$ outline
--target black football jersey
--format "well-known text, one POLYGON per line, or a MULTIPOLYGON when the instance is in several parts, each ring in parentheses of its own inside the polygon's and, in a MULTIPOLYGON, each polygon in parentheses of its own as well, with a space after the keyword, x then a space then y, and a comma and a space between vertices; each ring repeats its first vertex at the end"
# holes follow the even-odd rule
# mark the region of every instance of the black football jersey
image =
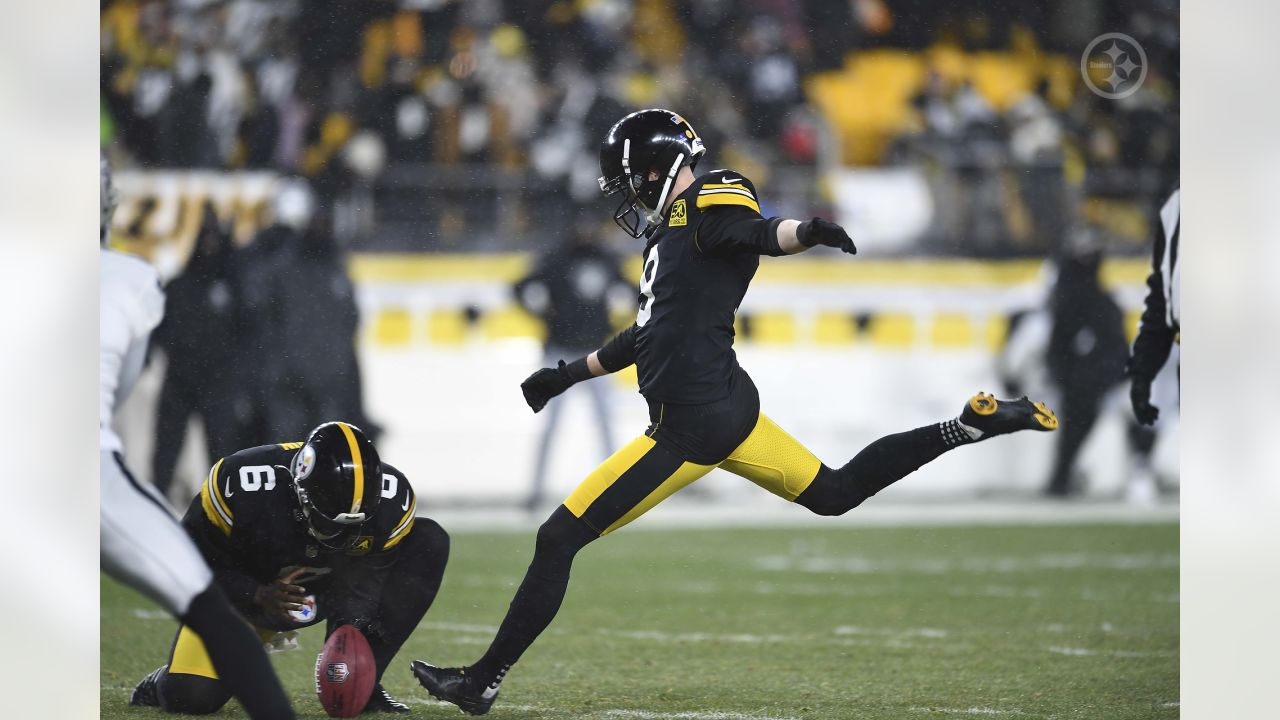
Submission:
MULTIPOLYGON (((297 442, 247 448, 217 461, 208 474, 182 521, 209 563, 224 591, 247 617, 259 625, 252 599, 257 587, 275 580, 284 569, 295 565, 321 569, 321 576, 303 584, 309 594, 321 596, 337 587, 362 585, 365 599, 375 604, 382 579, 379 571, 390 567, 391 554, 413 528, 417 498, 405 475, 384 461, 380 503, 352 548, 340 552, 327 550, 309 534, 288 470, 303 443, 297 442)), ((326 615, 333 603, 318 602, 319 614, 312 622, 326 615)))
POLYGON ((733 347, 735 314, 758 267, 760 254, 781 255, 771 229, 777 227, 763 220, 753 184, 742 174, 729 170, 717 170, 700 176, 674 200, 664 222, 654 231, 645 248, 636 325, 635 358, 641 394, 649 401, 677 404, 701 404, 719 401, 729 396, 731 377, 740 370, 733 347))

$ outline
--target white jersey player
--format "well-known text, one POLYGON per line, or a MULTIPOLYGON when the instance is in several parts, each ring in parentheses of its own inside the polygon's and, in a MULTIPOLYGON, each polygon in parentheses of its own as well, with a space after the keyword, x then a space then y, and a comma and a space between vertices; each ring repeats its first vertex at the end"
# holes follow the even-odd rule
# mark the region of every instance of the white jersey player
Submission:
MULTIPOLYGON (((100 415, 101 560, 103 570, 153 599, 201 635, 218 670, 252 718, 294 718, 293 712, 256 636, 234 611, 213 580, 212 573, 162 497, 150 486, 136 482, 123 463, 123 443, 111 425, 114 412, 128 395, 141 373, 150 334, 164 316, 164 297, 156 271, 142 259, 108 249, 106 245, 114 202, 109 166, 104 156, 100 162, 100 199, 102 204, 100 246, 100 415)), ((130 703, 147 700, 135 694, 130 703)))

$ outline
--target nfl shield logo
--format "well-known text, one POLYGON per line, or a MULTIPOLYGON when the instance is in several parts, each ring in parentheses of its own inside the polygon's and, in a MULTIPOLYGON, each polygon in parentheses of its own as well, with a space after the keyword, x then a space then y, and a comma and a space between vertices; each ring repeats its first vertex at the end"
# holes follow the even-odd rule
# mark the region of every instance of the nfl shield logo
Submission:
POLYGON ((342 662, 330 663, 326 666, 325 675, 328 682, 339 684, 344 683, 348 676, 349 672, 347 664, 342 662))

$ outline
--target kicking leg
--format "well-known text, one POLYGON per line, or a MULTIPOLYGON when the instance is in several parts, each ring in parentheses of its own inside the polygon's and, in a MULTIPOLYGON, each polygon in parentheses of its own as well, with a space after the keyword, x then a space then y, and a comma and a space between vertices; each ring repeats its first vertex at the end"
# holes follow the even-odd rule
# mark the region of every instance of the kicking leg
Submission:
POLYGON ((958 418, 883 437, 866 447, 838 471, 822 465, 807 489, 795 498, 797 503, 820 515, 842 515, 885 488, 953 448, 1021 430, 1053 431, 1058 427, 1057 417, 1041 403, 1034 403, 1025 398, 1014 400, 998 400, 982 392, 970 399, 958 418))
POLYGON ((746 440, 721 464, 722 468, 751 480, 773 493, 803 506, 820 515, 841 515, 952 448, 1024 429, 1047 431, 1057 429, 1057 418, 1041 404, 1026 400, 1000 401, 983 393, 970 400, 960 415, 955 419, 883 437, 866 447, 840 469, 833 469, 823 464, 808 450, 763 414, 746 440))
POLYGON ((572 562, 578 551, 597 538, 627 524, 675 492, 709 472, 715 466, 690 463, 643 435, 618 451, 593 472, 539 528, 534 557, 491 646, 480 660, 468 668, 438 668, 418 660, 411 663, 415 677, 435 697, 455 704, 469 714, 480 715, 489 711, 504 675, 553 620, 566 594, 572 562))

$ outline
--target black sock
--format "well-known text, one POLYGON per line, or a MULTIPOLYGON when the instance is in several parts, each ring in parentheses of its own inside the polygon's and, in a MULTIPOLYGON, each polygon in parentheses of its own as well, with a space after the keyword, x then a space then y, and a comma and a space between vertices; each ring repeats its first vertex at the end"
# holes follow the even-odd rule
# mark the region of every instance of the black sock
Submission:
POLYGON ((270 664, 261 641, 248 625, 233 609, 226 597, 216 585, 211 586, 195 597, 181 620, 199 635, 221 680, 242 705, 249 716, 254 719, 287 720, 294 718, 294 712, 270 664))
POLYGON ((844 466, 837 470, 822 465, 810 486, 797 497, 795 502, 820 515, 842 515, 891 484, 903 478, 949 450, 975 441, 955 419, 883 437, 866 447, 844 466))
POLYGON ((485 687, 496 687, 510 668, 553 620, 566 593, 572 561, 578 551, 599 536, 561 505, 539 529, 534 557, 491 646, 482 658, 469 668, 469 672, 485 687))

